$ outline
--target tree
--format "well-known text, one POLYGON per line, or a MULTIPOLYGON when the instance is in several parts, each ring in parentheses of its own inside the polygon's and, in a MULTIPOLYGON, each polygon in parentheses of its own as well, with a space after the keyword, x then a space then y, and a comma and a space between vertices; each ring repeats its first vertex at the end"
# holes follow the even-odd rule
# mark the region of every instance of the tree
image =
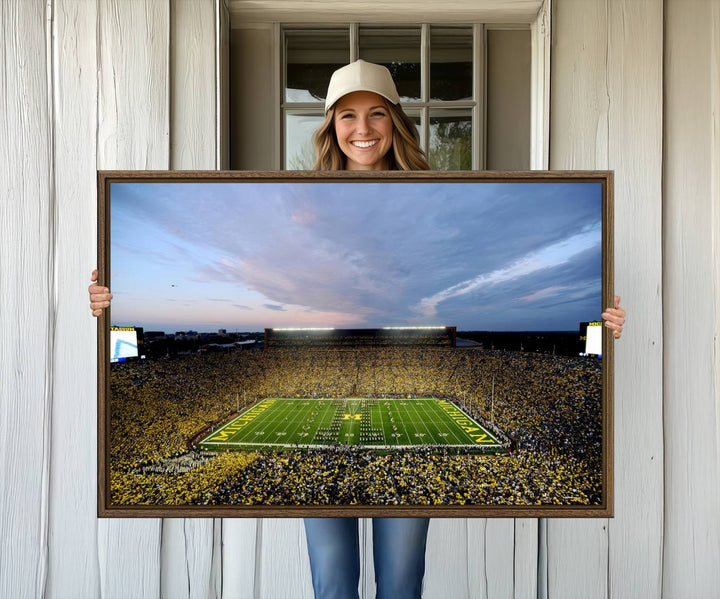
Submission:
POLYGON ((432 131, 428 155, 430 166, 436 170, 470 170, 472 166, 472 155, 471 122, 467 120, 455 120, 451 117, 434 120, 431 124, 432 131))

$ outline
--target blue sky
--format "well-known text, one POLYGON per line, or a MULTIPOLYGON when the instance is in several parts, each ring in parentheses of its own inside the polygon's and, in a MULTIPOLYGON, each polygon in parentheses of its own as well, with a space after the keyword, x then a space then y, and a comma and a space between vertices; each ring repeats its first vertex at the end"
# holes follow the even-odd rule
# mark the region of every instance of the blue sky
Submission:
POLYGON ((601 185, 597 183, 384 183, 252 182, 230 183, 130 183, 111 184, 111 289, 113 293, 112 324, 144 326, 146 330, 259 331, 266 327, 301 326, 368 327, 411 325, 455 325, 460 330, 577 330, 579 322, 601 318, 601 185))

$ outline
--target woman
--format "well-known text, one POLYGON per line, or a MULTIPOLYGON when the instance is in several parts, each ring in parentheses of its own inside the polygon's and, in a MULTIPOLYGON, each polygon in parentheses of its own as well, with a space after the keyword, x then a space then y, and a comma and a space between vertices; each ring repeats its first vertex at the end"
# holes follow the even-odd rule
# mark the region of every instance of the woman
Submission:
MULTIPOLYGON (((389 71, 384 67, 360 60, 337 70, 331 78, 325 104, 325 119, 313 137, 316 153, 315 170, 428 170, 429 166, 421 149, 415 125, 400 107, 398 94, 389 71)), ((378 599, 420 598, 424 571, 428 518, 373 518, 374 562, 378 599)), ((358 597, 359 567, 359 547, 358 520, 354 518, 306 518, 305 525, 315 599, 341 599, 358 597)), ((625 315, 616 296, 614 306, 602 314, 606 325, 617 339, 621 336, 625 315)), ((89 289, 93 315, 98 316, 110 303, 112 296, 107 288, 92 283, 89 289)), ((97 281, 97 271, 93 271, 92 280, 97 281)))
MULTIPOLYGON (((331 78, 325 102, 325 119, 313 137, 316 153, 315 170, 428 170, 429 166, 420 147, 416 127, 399 105, 399 96, 389 71, 384 67, 359 60, 335 71, 331 78)), ((428 518, 373 518, 373 555, 378 599, 420 598, 424 571, 428 518)), ((360 569, 358 523, 357 518, 305 518, 305 527, 316 599, 334 599, 357 598, 360 569)))

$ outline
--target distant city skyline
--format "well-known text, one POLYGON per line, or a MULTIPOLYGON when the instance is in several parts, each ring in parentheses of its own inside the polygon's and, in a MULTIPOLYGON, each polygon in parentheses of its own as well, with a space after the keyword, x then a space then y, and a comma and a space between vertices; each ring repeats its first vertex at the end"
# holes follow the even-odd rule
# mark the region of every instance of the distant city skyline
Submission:
POLYGON ((266 328, 319 326, 341 328, 371 328, 413 325, 454 325, 459 330, 512 331, 576 331, 580 322, 601 319, 602 188, 600 183, 459 183, 319 182, 169 183, 132 182, 111 184, 111 323, 122 326, 142 326, 146 331, 259 332, 266 328))

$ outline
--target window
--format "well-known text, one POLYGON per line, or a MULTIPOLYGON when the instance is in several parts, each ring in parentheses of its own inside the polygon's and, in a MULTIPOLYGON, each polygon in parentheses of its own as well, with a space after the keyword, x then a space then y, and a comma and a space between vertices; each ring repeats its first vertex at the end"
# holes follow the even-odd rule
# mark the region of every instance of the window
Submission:
POLYGON ((311 136, 324 116, 324 97, 329 79, 335 69, 357 58, 385 65, 393 75, 404 110, 416 121, 422 147, 426 150, 431 168, 441 170, 469 170, 481 163, 479 136, 472 133, 479 132, 479 104, 476 82, 482 71, 475 56, 476 25, 455 27, 423 25, 401 27, 353 26, 323 29, 287 29, 283 30, 284 68, 283 100, 282 104, 284 141, 283 166, 287 169, 310 169, 314 161, 311 136))

